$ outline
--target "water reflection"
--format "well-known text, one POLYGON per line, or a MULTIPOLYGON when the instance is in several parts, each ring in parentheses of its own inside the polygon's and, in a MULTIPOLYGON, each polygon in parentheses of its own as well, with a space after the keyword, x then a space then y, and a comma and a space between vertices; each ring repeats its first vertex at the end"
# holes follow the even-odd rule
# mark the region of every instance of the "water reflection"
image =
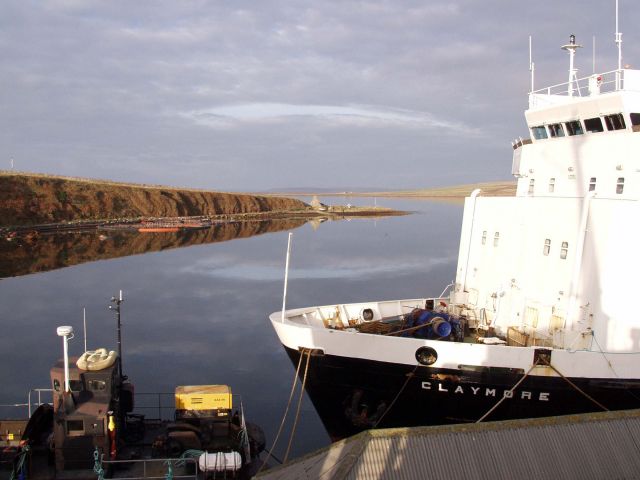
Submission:
MULTIPOLYGON (((29 388, 47 386, 49 365, 61 355, 62 345, 54 330, 59 325, 72 325, 77 333, 69 348, 73 356, 83 352, 82 311, 86 306, 88 330, 87 348, 106 347, 113 349, 116 343, 115 317, 107 308, 109 298, 121 288, 126 296, 122 306, 124 367, 139 392, 170 392, 178 385, 226 383, 243 396, 247 417, 264 428, 269 445, 277 432, 288 398, 295 370, 268 321, 268 314, 281 308, 287 228, 283 226, 282 231, 220 243, 201 243, 182 249, 163 243, 146 255, 103 257, 109 261, 89 262, 97 258, 73 251, 74 243, 69 238, 68 251, 85 260, 63 269, 5 279, 0 282, 0 321, 5 329, 0 337, 0 378, 4 387, 0 390, 0 405, 24 400, 29 388)), ((294 231, 287 305, 292 308, 312 305, 380 299, 409 298, 439 293, 454 277, 462 209, 458 206, 416 201, 385 201, 384 206, 419 212, 408 216, 323 223, 317 230, 306 224, 294 231)), ((294 457, 328 444, 328 436, 311 402, 305 398, 292 453, 294 457)), ((281 456, 289 438, 285 435, 275 453, 281 456)), ((125 252, 127 238, 112 242, 125 252)), ((27 255, 20 252, 19 262, 28 262, 27 255)), ((62 253, 52 256, 50 262, 54 264, 62 253)), ((370 198, 361 200, 364 205, 373 203, 370 198)), ((0 410, 0 416, 8 416, 7 410, 0 410)))
POLYGON ((219 242, 297 228, 309 221, 303 218, 293 219, 260 220, 219 223, 205 229, 184 229, 176 232, 140 233, 133 229, 103 229, 90 231, 40 234, 0 241, 0 278, 11 277, 52 270, 92 261, 109 259, 188 246, 219 242))

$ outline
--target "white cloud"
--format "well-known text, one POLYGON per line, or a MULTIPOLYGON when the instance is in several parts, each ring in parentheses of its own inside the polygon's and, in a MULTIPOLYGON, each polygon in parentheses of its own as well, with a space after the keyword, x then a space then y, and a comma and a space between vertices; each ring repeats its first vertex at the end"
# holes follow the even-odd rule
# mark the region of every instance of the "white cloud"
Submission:
POLYGON ((449 131, 458 135, 462 133, 469 136, 476 136, 480 134, 478 130, 458 122, 437 118, 430 113, 410 110, 366 105, 301 105, 281 103, 252 103, 246 104, 229 105, 188 112, 183 115, 200 124, 214 127, 229 126, 231 120, 242 122, 268 122, 274 120, 281 120, 293 117, 310 117, 323 120, 329 123, 339 123, 343 125, 370 127, 377 125, 397 125, 414 128, 440 129, 445 133, 449 131))

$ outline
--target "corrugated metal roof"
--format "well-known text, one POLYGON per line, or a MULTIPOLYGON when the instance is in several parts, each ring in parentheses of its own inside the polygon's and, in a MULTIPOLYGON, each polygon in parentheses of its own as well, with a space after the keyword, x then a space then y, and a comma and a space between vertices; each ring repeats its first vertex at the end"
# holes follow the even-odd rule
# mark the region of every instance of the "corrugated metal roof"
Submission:
POLYGON ((367 431, 293 461, 286 465, 263 472, 258 479, 338 479, 343 480, 382 479, 409 479, 426 478, 430 480, 445 479, 567 479, 578 478, 582 480, 619 478, 640 479, 640 409, 524 420, 367 431))

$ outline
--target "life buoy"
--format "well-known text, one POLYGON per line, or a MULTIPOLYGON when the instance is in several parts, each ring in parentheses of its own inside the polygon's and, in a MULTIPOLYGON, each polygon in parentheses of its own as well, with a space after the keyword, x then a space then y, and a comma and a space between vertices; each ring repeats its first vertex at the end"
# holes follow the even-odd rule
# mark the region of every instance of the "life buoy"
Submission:
POLYGON ((76 363, 77 367, 82 370, 96 371, 104 369, 113 365, 117 357, 117 353, 114 351, 109 351, 105 348, 100 348, 93 351, 89 350, 82 354, 76 363))

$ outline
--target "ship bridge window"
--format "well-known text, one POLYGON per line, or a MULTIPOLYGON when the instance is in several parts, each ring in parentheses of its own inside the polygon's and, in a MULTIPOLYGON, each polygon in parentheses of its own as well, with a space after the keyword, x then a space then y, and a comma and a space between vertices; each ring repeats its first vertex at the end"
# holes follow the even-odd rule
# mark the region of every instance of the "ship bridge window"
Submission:
POLYGON ((617 180, 616 191, 617 194, 622 194, 624 189, 624 179, 623 177, 619 177, 617 180))
POLYGON ((604 117, 607 128, 608 131, 625 129, 626 125, 622 114, 618 113, 618 114, 607 115, 604 117))
POLYGON ((594 191, 596 186, 596 177, 592 177, 590 178, 589 187, 589 191, 594 191))
POLYGON ((603 125, 601 120, 598 116, 594 118, 586 119, 584 122, 585 127, 587 132, 594 133, 600 132, 604 131, 603 125))
POLYGON ((534 193, 535 179, 530 179, 529 187, 528 190, 528 194, 532 194, 534 193))
POLYGON ((543 255, 548 256, 550 252, 551 239, 545 239, 543 250, 543 255))
POLYGON ((566 122, 565 125, 569 136, 581 135, 585 132, 584 131, 580 122, 580 121, 576 120, 574 121, 566 122))
POLYGON ((488 231, 483 231, 482 238, 482 245, 485 245, 486 244, 487 232, 488 231))
POLYGON ((547 132, 545 127, 543 126, 536 126, 531 128, 532 134, 532 136, 536 139, 544 139, 548 138, 547 132))
POLYGON ((555 178, 550 178, 548 188, 549 193, 553 193, 555 189, 555 178))
POLYGON ((630 118, 632 126, 634 131, 640 131, 640 113, 630 113, 630 118))
POLYGON ((568 250, 568 242, 562 242, 560 253, 560 257, 561 259, 565 259, 567 258, 568 250))
POLYGON ((565 136, 562 124, 558 123, 554 124, 552 124, 548 126, 549 130, 549 135, 552 137, 563 137, 565 136))
POLYGON ((495 247, 497 247, 499 243, 499 236, 500 236, 499 232, 496 232, 494 236, 494 240, 493 245, 495 247))

